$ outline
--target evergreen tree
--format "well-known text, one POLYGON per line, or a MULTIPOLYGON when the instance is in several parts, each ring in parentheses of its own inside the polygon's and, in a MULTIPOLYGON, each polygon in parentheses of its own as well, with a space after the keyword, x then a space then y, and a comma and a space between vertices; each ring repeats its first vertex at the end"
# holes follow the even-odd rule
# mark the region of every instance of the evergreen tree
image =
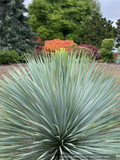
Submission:
POLYGON ((81 42, 86 44, 90 44, 90 43, 98 48, 102 47, 101 46, 101 43, 103 39, 108 38, 115 38, 116 34, 115 29, 116 28, 112 26, 113 22, 109 20, 107 22, 106 18, 102 18, 102 15, 100 13, 94 12, 94 14, 90 17, 92 18, 87 19, 83 22, 81 22, 81 27, 82 27, 81 31, 81 35, 79 39, 77 40, 78 42, 81 41, 81 42))
POLYGON ((57 38, 58 38, 62 40, 68 39, 69 40, 74 40, 76 43, 76 38, 78 38, 81 32, 80 22, 85 20, 86 17, 91 15, 92 9, 90 0, 33 0, 31 4, 30 4, 28 8, 30 12, 29 11, 29 15, 33 15, 32 16, 29 22, 29 23, 33 23, 32 27, 33 31, 37 33, 38 32, 43 41, 46 40, 51 40, 57 38))
POLYGON ((120 19, 118 19, 116 23, 117 27, 116 31, 117 35, 117 39, 118 45, 117 43, 116 47, 120 47, 120 19))
POLYGON ((1 21, 0 26, 0 34, 1 40, 0 47, 3 48, 5 47, 9 49, 7 50, 16 50, 19 54, 22 53, 28 52, 33 48, 35 44, 31 39, 36 36, 36 34, 32 32, 31 26, 32 25, 27 23, 30 18, 31 17, 24 16, 24 13, 28 12, 28 11, 23 4, 24 0, 0 0, 0 17, 1 21))

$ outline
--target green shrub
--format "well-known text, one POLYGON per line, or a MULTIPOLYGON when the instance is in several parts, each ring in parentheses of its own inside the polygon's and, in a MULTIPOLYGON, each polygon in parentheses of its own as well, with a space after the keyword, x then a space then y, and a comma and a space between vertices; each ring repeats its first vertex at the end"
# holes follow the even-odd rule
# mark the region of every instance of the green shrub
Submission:
POLYGON ((80 54, 80 58, 82 55, 87 55, 85 56, 92 58, 94 57, 94 53, 92 53, 92 51, 88 48, 80 46, 77 46, 75 47, 69 51, 68 50, 68 54, 74 54, 72 55, 76 54, 77 58, 80 54))
POLYGON ((105 60, 101 59, 99 60, 97 61, 99 62, 105 62, 105 60))
POLYGON ((114 60, 116 64, 120 64, 120 56, 119 54, 115 60, 114 60))
POLYGON ((105 39, 102 41, 101 48, 99 51, 100 55, 102 58, 103 59, 106 61, 112 61, 113 59, 114 53, 115 52, 111 51, 114 45, 114 39, 105 39))
POLYGON ((117 126, 120 125, 120 112, 116 112, 120 107, 119 95, 117 94, 120 92, 119 83, 117 86, 115 77, 109 77, 109 73, 102 74, 102 68, 94 70, 95 62, 90 63, 90 59, 82 55, 80 63, 79 65, 79 59, 74 56, 67 56, 67 52, 63 51, 63 53, 53 55, 50 57, 44 59, 44 64, 41 58, 36 61, 35 59, 31 59, 28 63, 28 72, 21 66, 21 71, 16 69, 16 73, 11 73, 12 80, 7 78, 3 81, 1 81, 0 94, 0 159, 5 159, 17 160, 21 159, 32 160, 48 160, 52 159, 57 160, 65 159, 74 160, 73 156, 82 159, 86 159, 82 155, 90 154, 94 156, 106 154, 110 156, 110 159, 115 159, 114 155, 120 160, 120 132, 117 126))
POLYGON ((116 53, 120 55, 120 47, 118 47, 117 50, 119 51, 116 53))
POLYGON ((43 51, 35 52, 37 51, 33 52, 30 56, 29 59, 33 59, 34 58, 37 62, 38 59, 42 59, 44 63, 44 57, 49 57, 49 53, 48 55, 47 53, 43 51))
POLYGON ((109 50, 112 50, 114 45, 114 39, 110 38, 111 39, 104 39, 102 42, 102 43, 101 47, 109 50))
POLYGON ((21 56, 20 55, 18 61, 21 63, 26 63, 30 57, 30 54, 25 54, 21 56))
POLYGON ((18 53, 14 50, 10 51, 6 50, 2 52, 0 52, 0 64, 5 64, 16 63, 17 62, 19 57, 18 53))

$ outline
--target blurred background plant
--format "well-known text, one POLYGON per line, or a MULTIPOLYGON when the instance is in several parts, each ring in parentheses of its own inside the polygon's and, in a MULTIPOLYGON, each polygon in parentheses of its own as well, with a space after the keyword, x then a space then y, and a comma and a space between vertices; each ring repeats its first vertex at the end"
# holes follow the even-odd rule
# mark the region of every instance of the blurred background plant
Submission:
POLYGON ((43 48, 43 46, 46 44, 40 39, 43 39, 39 37, 41 36, 37 36, 32 39, 34 40, 36 44, 34 48, 36 51, 37 52, 41 52, 43 48))
POLYGON ((85 47, 90 49, 94 55, 94 56, 96 60, 101 59, 101 56, 99 55, 97 47, 92 45, 93 44, 89 44, 89 45, 81 43, 79 46, 85 47))
POLYGON ((14 50, 20 55, 22 55, 28 51, 29 51, 34 48, 35 44, 37 44, 32 41, 32 38, 38 35, 37 33, 32 32, 32 29, 31 24, 29 24, 27 23, 30 18, 23 13, 27 13, 28 11, 24 4, 23 5, 23 0, 19 1, 20 2, 12 0, 8 1, 4 0, 0 0, 0 45, 3 49, 7 47, 9 51, 14 50))
POLYGON ((99 53, 103 60, 109 62, 113 61, 114 53, 112 50, 112 49, 114 45, 114 39, 105 39, 102 41, 101 48, 99 51, 99 53))
POLYGON ((9 50, 5 50, 1 52, 0 53, 0 64, 6 64, 17 63, 19 58, 19 54, 14 50, 10 51, 9 50))
POLYGON ((116 64, 120 64, 120 55, 118 55, 114 60, 114 61, 116 64))
POLYGON ((41 50, 47 53, 51 56, 51 52, 54 52, 59 50, 62 49, 60 48, 65 49, 69 51, 70 50, 76 46, 77 46, 76 42, 75 44, 73 40, 67 40, 53 39, 55 40, 50 40, 43 42, 46 44, 43 46, 43 50, 41 50))
POLYGON ((88 48, 81 46, 77 46, 75 47, 69 51, 68 52, 69 55, 74 54, 72 55, 76 54, 76 56, 81 58, 82 55, 86 55, 85 56, 90 58, 91 59, 95 58, 94 57, 94 53, 88 48))
POLYGON ((120 56, 120 47, 117 48, 118 52, 117 52, 120 56))
POLYGON ((114 53, 113 59, 116 59, 118 55, 118 53, 114 53))
POLYGON ((31 54, 27 53, 29 54, 26 53, 21 56, 19 56, 18 61, 18 63, 24 63, 28 62, 28 58, 29 59, 31 54))

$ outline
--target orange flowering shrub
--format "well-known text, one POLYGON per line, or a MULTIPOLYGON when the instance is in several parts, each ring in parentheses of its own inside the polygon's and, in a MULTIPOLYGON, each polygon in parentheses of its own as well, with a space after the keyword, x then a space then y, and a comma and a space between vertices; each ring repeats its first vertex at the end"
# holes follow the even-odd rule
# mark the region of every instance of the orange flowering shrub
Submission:
POLYGON ((47 41, 44 42, 45 44, 43 48, 43 52, 44 51, 50 55, 51 55, 51 51, 54 52, 55 52, 55 50, 59 51, 61 47, 62 48, 68 50, 70 50, 76 46, 77 46, 76 42, 75 44, 73 40, 65 40, 56 39, 47 41))

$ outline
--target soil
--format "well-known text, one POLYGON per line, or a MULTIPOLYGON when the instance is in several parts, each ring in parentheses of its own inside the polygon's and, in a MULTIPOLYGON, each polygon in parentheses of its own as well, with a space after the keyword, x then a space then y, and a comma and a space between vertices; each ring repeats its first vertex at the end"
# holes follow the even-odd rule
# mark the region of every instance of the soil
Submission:
POLYGON ((14 68, 19 68, 17 69, 21 70, 19 66, 20 65, 24 67, 27 67, 27 64, 23 63, 24 64, 21 63, 19 64, 14 64, 10 65, 0 64, 0 80, 4 80, 4 76, 8 77, 8 78, 12 79, 9 73, 10 72, 15 72, 14 68))

